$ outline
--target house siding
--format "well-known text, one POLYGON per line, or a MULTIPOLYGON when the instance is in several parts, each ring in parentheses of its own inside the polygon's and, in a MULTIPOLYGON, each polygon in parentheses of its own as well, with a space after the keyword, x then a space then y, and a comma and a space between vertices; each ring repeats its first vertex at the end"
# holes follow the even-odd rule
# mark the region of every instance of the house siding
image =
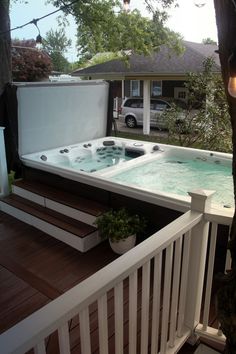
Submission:
POLYGON ((125 98, 126 97, 130 97, 130 80, 125 80, 124 85, 125 98))
POLYGON ((184 87, 184 85, 185 81, 163 81, 162 84, 162 96, 167 97, 174 97, 174 88, 177 87, 184 87))
POLYGON ((114 99, 116 97, 120 97, 121 99, 122 95, 122 85, 120 80, 118 81, 113 81, 113 95, 114 99))

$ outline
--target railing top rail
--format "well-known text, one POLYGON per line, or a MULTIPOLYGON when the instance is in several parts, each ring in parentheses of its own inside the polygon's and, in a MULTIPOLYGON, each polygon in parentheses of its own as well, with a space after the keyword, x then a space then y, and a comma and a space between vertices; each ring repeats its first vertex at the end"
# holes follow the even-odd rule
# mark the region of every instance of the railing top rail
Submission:
POLYGON ((217 209, 211 208, 209 211, 204 214, 204 219, 210 222, 215 222, 218 224, 227 225, 231 225, 234 213, 234 210, 232 209, 219 210, 217 209))
POLYGON ((189 211, 162 229, 151 236, 146 240, 93 275, 68 291, 27 318, 20 322, 20 326, 17 325, 5 332, 0 337, 0 348, 8 348, 9 353, 21 353, 35 346, 37 337, 37 342, 43 339, 77 314, 84 308, 95 301, 102 295, 131 274, 156 255, 202 220, 204 214, 194 211, 189 211))

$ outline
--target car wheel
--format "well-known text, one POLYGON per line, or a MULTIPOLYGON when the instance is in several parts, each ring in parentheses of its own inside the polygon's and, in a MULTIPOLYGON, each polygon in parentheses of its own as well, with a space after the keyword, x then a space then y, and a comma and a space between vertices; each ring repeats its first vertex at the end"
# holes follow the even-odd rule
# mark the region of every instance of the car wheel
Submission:
POLYGON ((127 116, 126 119, 126 123, 127 127, 131 128, 135 128, 137 125, 136 119, 132 116, 127 116))

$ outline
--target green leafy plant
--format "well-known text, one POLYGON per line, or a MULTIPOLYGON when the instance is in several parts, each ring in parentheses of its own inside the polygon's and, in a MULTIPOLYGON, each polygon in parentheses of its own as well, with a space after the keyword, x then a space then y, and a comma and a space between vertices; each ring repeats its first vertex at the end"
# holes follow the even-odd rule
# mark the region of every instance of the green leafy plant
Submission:
POLYGON ((117 242, 125 239, 130 236, 138 233, 143 231, 146 225, 146 221, 145 218, 135 214, 132 215, 124 208, 117 210, 111 210, 98 217, 95 223, 98 227, 101 237, 105 239, 109 238, 113 242, 117 242))
POLYGON ((178 140, 178 145, 189 147, 196 147, 202 149, 232 153, 232 133, 230 120, 223 82, 221 76, 214 72, 214 63, 212 58, 207 58, 203 63, 203 73, 188 73, 185 86, 188 92, 188 101, 185 109, 181 109, 173 103, 171 109, 166 110, 163 116, 168 122, 168 129, 170 139, 178 140), (181 120, 177 119, 181 116, 181 120))

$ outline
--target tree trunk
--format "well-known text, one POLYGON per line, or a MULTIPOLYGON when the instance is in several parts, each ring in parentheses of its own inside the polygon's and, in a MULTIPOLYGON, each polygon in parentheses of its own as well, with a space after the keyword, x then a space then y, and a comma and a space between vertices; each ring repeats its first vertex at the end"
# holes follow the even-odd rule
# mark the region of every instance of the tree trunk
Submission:
POLYGON ((11 82, 11 39, 9 29, 10 29, 9 6, 9 0, 1 0, 0 3, 0 58, 0 97, 2 93, 6 83, 11 82))
MULTIPOLYGON (((233 156, 233 161, 232 170, 233 168, 234 198, 236 195, 236 99, 230 96, 229 96, 227 88, 229 76, 228 63, 228 59, 233 50, 236 45, 236 3, 232 0, 214 0, 217 27, 218 31, 219 53, 222 71, 222 75, 228 102, 232 128, 233 156)), ((231 231, 229 246, 232 258, 232 270, 226 276, 222 276, 222 286, 218 292, 217 297, 217 306, 218 316, 223 332, 226 336, 226 344, 225 353, 230 354, 236 354, 236 213, 234 216, 231 231)))

